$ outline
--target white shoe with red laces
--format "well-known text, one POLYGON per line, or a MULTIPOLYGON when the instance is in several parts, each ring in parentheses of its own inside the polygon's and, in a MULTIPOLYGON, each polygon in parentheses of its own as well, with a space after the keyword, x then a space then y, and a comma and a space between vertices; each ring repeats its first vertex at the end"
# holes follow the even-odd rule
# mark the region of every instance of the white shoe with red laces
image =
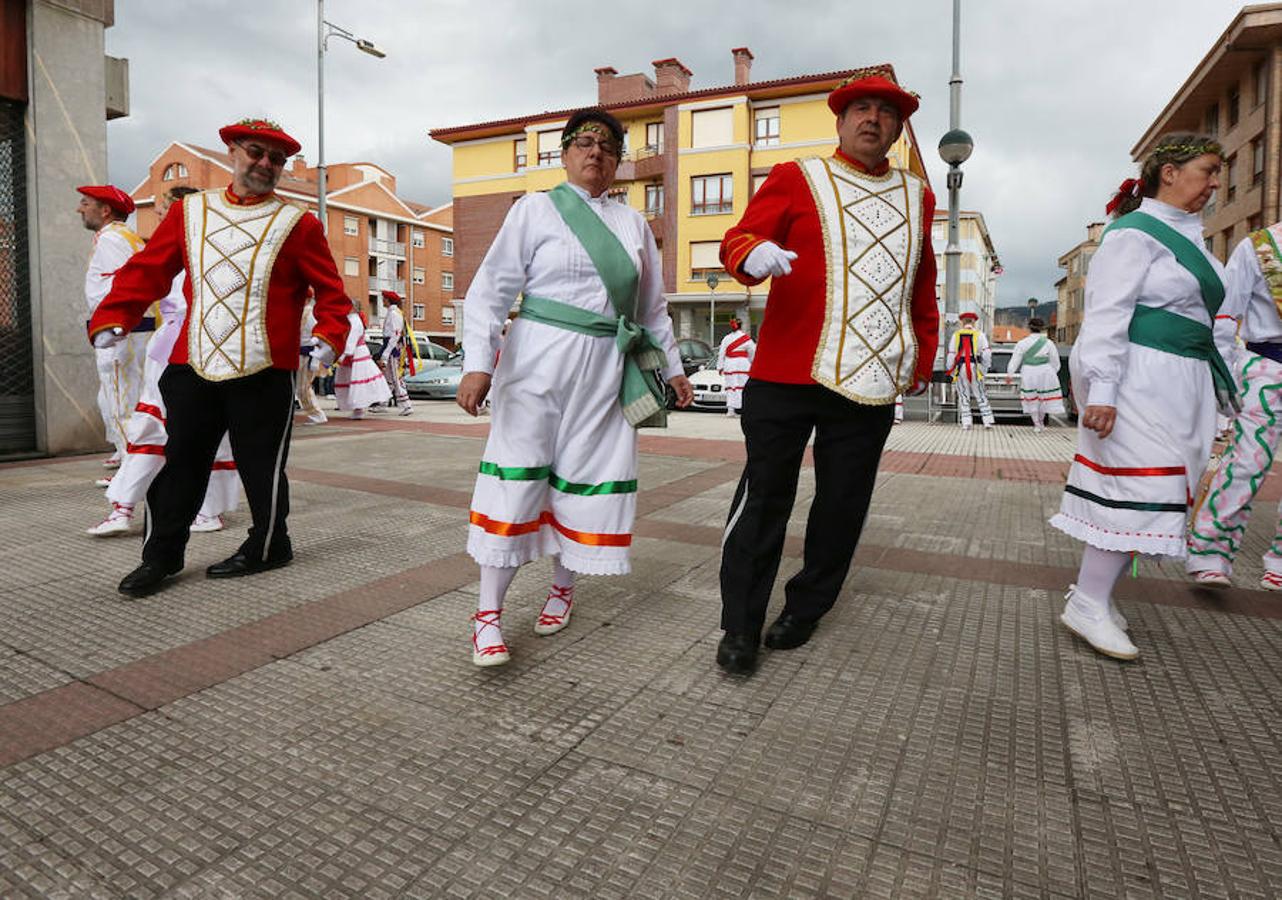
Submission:
POLYGON ((120 467, 121 463, 121 458, 118 452, 102 461, 102 466, 107 469, 116 469, 120 467))
POLYGON ((101 488, 106 488, 110 486, 112 480, 111 476, 105 476, 94 481, 95 486, 101 488))
POLYGON ((1260 581, 1260 587, 1265 590, 1277 592, 1282 590, 1282 574, 1266 571, 1260 581))
POLYGON ((223 529, 225 524, 221 515, 208 516, 198 513, 191 525, 189 530, 193 533, 213 532, 218 531, 223 529))
POLYGON ((1197 585, 1209 588, 1216 588, 1231 587, 1232 584, 1230 576, 1226 573, 1216 570, 1200 570, 1189 573, 1197 585))
POLYGON ((566 628, 571 617, 574 587, 561 587, 553 585, 549 592, 534 628, 535 634, 547 636, 566 628))
POLYGON ((110 536, 128 532, 132 525, 133 505, 113 503, 112 509, 106 518, 99 524, 86 530, 87 534, 91 536, 110 536))
POLYGON ((481 610, 472 616, 472 620, 475 624, 472 640, 473 644, 473 653, 472 660, 475 666, 488 667, 506 664, 510 659, 509 651, 503 640, 500 624, 501 610, 481 610))

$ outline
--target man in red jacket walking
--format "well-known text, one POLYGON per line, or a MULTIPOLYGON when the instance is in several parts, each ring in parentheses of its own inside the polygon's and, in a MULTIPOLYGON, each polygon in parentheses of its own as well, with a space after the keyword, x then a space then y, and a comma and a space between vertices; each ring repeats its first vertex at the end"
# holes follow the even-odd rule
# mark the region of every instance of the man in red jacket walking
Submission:
POLYGON ((755 669, 760 638, 794 500, 803 453, 813 431, 817 489, 807 523, 803 569, 787 583, 785 609, 765 634, 765 646, 782 650, 805 644, 819 620, 834 604, 850 565, 869 505, 879 459, 891 426, 896 394, 918 394, 927 388, 938 342, 935 258, 929 238, 935 200, 923 179, 890 165, 887 155, 919 99, 883 76, 864 74, 847 80, 830 94, 828 103, 836 118, 839 149, 829 158, 814 157, 777 165, 751 200, 740 223, 725 234, 720 253, 725 270, 746 286, 772 280, 741 413, 748 459, 731 507, 723 543, 721 578, 723 636, 716 662, 727 672, 746 675, 755 669))
POLYGON ((312 354, 322 367, 331 364, 346 338, 350 305, 318 219, 273 193, 288 156, 297 153, 301 145, 273 122, 248 118, 220 130, 234 169, 230 187, 192 194, 172 206, 147 246, 118 271, 110 294, 100 304, 89 322, 89 338, 97 348, 111 346, 137 325, 148 305, 168 293, 173 277, 186 267, 187 316, 159 384, 167 409, 166 463, 147 492, 149 519, 141 565, 122 580, 118 590, 134 598, 150 594, 183 568, 189 524, 199 508, 222 432, 227 431, 254 521, 245 541, 233 556, 206 569, 212 578, 248 575, 289 564, 293 553, 286 526, 289 502, 285 470, 292 422, 300 322, 309 286, 316 294, 312 354))

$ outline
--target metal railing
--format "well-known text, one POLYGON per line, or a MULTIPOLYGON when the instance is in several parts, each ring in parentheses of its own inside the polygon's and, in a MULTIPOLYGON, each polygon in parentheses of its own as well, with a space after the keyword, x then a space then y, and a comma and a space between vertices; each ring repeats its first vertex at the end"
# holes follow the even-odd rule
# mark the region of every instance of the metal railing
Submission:
POLYGON ((404 279, 389 278, 374 276, 369 277, 369 287, 370 291, 377 292, 388 289, 404 296, 406 283, 404 279))
POLYGON ((369 250, 371 253, 388 255, 400 258, 405 258, 406 254, 406 244, 402 242, 398 242, 375 238, 369 238, 369 250))

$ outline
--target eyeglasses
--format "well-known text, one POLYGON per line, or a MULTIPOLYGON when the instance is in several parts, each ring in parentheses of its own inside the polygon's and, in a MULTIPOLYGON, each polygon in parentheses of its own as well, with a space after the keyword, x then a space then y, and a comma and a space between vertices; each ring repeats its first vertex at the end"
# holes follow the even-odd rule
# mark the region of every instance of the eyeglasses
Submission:
POLYGON ((595 147, 599 148, 603 154, 617 158, 621 156, 621 149, 619 144, 611 139, 599 140, 595 139, 589 135, 583 134, 577 136, 571 141, 572 145, 582 150, 590 150, 595 147))
POLYGON ((252 161, 257 162, 265 155, 273 166, 281 167, 285 164, 287 157, 282 151, 269 149, 257 144, 252 144, 242 143, 238 145, 249 157, 252 161))

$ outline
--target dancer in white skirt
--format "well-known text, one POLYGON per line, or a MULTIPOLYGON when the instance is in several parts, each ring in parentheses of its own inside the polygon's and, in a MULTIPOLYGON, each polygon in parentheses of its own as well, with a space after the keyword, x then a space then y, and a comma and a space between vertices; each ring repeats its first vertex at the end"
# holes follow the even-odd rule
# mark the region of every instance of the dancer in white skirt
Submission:
POLYGON ((726 402, 726 414, 733 417, 741 410, 743 402, 743 392, 748 380, 756 345, 750 334, 743 331, 738 317, 732 317, 729 323, 731 331, 719 343, 717 367, 723 377, 723 390, 726 402))
POLYGON ((1032 420, 1036 432, 1045 431, 1045 416, 1066 414, 1059 377, 1060 362, 1057 348, 1043 332, 1044 322, 1035 316, 1029 323, 1030 334, 1015 344, 1008 369, 1010 373, 1019 372, 1022 409, 1032 420))
POLYGON ((1118 216, 1105 232, 1091 265, 1086 288, 1084 324, 1069 361, 1075 394, 1086 403, 1080 422, 1078 446, 1059 511, 1050 524, 1087 544, 1076 584, 1070 586, 1061 622, 1103 655, 1134 660, 1140 653, 1128 636, 1128 623, 1112 603, 1112 591, 1133 553, 1184 557, 1189 505, 1208 460, 1215 429, 1217 401, 1234 403, 1232 380, 1212 337, 1212 321, 1224 297, 1223 267, 1203 246, 1201 209, 1218 186, 1223 152, 1214 140, 1193 134, 1164 135, 1142 166, 1142 179, 1125 181, 1107 210, 1118 216))
POLYGON ((694 395, 684 375, 662 289, 661 261, 653 235, 640 213, 607 197, 621 155, 623 128, 611 114, 593 108, 574 113, 563 130, 562 151, 569 182, 547 193, 530 193, 513 205, 467 292, 464 310, 464 369, 456 402, 473 416, 493 385, 492 427, 480 465, 470 515, 468 551, 480 565, 480 594, 473 632, 473 663, 483 666, 502 664, 510 657, 499 625, 506 592, 520 565, 543 556, 554 556, 553 584, 534 630, 550 635, 569 624, 575 575, 628 573, 637 484, 637 440, 634 426, 662 416, 663 380, 672 385, 683 408, 694 395), (501 328, 517 295, 523 295, 520 315, 513 322, 495 367, 501 328))
POLYGON ((391 390, 384 375, 373 360, 365 340, 366 323, 362 314, 355 310, 348 315, 350 329, 344 351, 338 362, 333 385, 339 410, 350 410, 352 419, 363 418, 367 409, 374 404, 387 402, 391 397, 391 390))
MULTIPOLYGON (((165 406, 158 383, 181 331, 187 307, 183 291, 185 273, 174 278, 170 294, 157 303, 158 326, 148 336, 142 391, 136 406, 125 424, 125 453, 118 471, 110 481, 106 494, 111 507, 103 521, 86 530, 90 536, 105 537, 128 532, 134 521, 135 507, 143 500, 150 485, 163 466, 167 433, 165 427, 165 406)), ((240 485, 228 438, 225 433, 216 454, 204 500, 189 530, 195 532, 217 531, 224 527, 222 516, 237 507, 240 485)), ((190 193, 197 193, 195 188, 177 187, 156 199, 156 214, 162 220, 171 203, 190 193)))

